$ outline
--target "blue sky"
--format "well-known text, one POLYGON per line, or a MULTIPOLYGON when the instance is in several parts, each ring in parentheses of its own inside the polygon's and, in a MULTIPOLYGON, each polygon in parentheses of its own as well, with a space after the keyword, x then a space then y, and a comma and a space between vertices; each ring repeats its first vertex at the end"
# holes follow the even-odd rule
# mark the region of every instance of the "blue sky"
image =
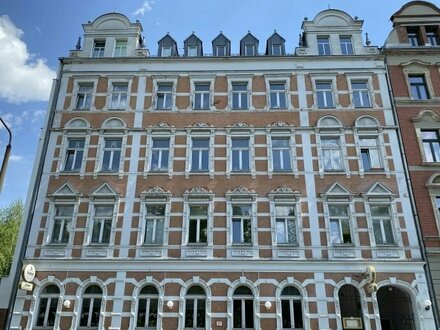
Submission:
MULTIPOLYGON (((143 26, 147 47, 153 55, 157 53, 157 41, 169 32, 182 49, 184 39, 194 31, 204 41, 205 53, 210 53, 210 41, 221 31, 231 40, 233 53, 238 53, 239 40, 250 30, 260 41, 260 52, 264 52, 265 41, 275 30, 286 39, 286 51, 293 54, 304 17, 311 19, 321 11, 330 8, 342 10, 365 21, 363 31, 368 33, 373 45, 382 46, 391 28, 389 18, 407 1, 401 0, 372 0, 368 1, 354 0, 138 0, 79 0, 75 1, 55 0, 2 0, 0 4, 0 78, 0 115, 13 131, 12 152, 3 189, 0 195, 0 207, 4 207, 14 200, 26 198, 27 191, 41 129, 43 125, 51 83, 58 65, 58 58, 67 56, 69 50, 74 48, 78 38, 83 32, 81 24, 94 19, 103 13, 116 11, 127 15, 131 21, 139 20, 143 26)), ((7 141, 7 135, 5 129, 0 129, 0 160, 2 159, 7 141)), ((440 7, 439 0, 431 2, 440 7)))

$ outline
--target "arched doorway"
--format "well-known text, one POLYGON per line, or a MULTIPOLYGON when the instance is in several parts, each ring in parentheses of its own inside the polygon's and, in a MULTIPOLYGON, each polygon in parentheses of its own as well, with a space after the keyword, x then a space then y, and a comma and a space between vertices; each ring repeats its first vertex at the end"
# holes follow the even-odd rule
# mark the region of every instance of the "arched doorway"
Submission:
POLYGON ((357 288, 352 285, 346 284, 340 288, 338 293, 340 309, 343 329, 363 329, 362 307, 359 292, 357 288))
POLYGON ((415 330, 414 319, 414 315, 412 309, 410 296, 405 291, 393 286, 386 286, 380 288, 377 293, 377 298, 379 309, 382 330, 415 330))

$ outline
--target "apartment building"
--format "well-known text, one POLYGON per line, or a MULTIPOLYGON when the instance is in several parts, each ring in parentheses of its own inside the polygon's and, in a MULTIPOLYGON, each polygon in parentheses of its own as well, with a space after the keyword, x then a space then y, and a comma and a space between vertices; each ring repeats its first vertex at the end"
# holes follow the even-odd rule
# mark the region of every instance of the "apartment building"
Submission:
POLYGON ((386 56, 397 116, 402 132, 402 139, 417 211, 417 219, 421 226, 426 253, 438 308, 440 301, 440 188, 440 156, 439 149, 440 137, 439 133, 440 127, 439 119, 440 109, 440 76, 438 67, 440 51, 439 29, 440 25, 440 9, 431 3, 422 1, 414 1, 405 5, 391 17, 393 28, 386 42, 384 49, 386 56))
POLYGON ((266 41, 265 53, 260 53, 259 40, 249 32, 240 42, 238 55, 231 54, 231 41, 221 33, 213 39, 211 49, 202 49, 202 41, 193 33, 184 42, 184 53, 179 55, 177 43, 169 33, 159 41, 156 57, 145 48, 141 23, 132 23, 122 14, 109 12, 84 25, 84 42, 62 59, 46 126, 47 142, 42 154, 43 171, 35 177, 38 188, 24 263, 36 267, 32 291, 18 290, 10 329, 381 329, 435 329, 423 258, 418 239, 389 91, 384 56, 361 37, 363 20, 330 8, 303 22, 300 45, 289 55, 284 38, 276 32, 266 41))

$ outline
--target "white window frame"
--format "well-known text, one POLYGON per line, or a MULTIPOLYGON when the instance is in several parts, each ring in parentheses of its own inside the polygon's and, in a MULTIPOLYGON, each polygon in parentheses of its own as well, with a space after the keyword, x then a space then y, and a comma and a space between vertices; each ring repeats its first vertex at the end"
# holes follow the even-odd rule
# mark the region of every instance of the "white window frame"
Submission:
POLYGON ((282 290, 280 290, 279 298, 280 308, 280 325, 284 324, 283 323, 282 302, 283 301, 288 301, 289 303, 289 314, 291 322, 292 327, 286 329, 297 329, 294 327, 295 321, 295 315, 293 306, 295 302, 299 302, 301 306, 301 317, 303 325, 304 326, 300 329, 307 329, 309 328, 304 325, 306 324, 306 320, 304 316, 304 298, 301 294, 301 290, 298 289, 295 285, 289 284, 284 286, 282 290), (290 286, 298 290, 300 294, 299 296, 289 295, 282 295, 283 290, 290 286))
POLYGON ((173 79, 159 80, 154 79, 153 90, 153 94, 154 98, 153 100, 152 107, 154 111, 171 111, 175 110, 176 86, 177 79, 173 79), (169 91, 160 92, 159 89, 160 86, 164 86, 166 85, 171 86, 171 90, 169 91), (165 95, 161 105, 159 106, 159 94, 163 94, 165 95), (170 107, 164 107, 166 104, 169 97, 170 99, 170 107))
POLYGON ((171 137, 169 136, 152 136, 151 139, 150 157, 149 170, 151 172, 159 173, 162 172, 168 172, 170 167, 170 163, 171 143, 171 137), (168 159, 166 168, 162 168, 158 166, 162 164, 162 161, 164 157, 164 152, 168 151, 168 159), (168 143, 168 148, 164 147, 154 147, 155 141, 167 141, 168 143), (153 155, 157 152, 159 156, 157 165, 157 169, 153 169, 153 155))
POLYGON ((95 94, 95 90, 96 86, 95 81, 78 81, 76 84, 74 93, 75 97, 73 98, 74 102, 72 110, 75 111, 90 111, 95 110, 94 104, 95 94), (79 106, 80 100, 80 95, 82 95, 83 100, 81 106, 79 106), (81 91, 82 87, 86 87, 89 89, 86 91, 81 91), (91 100, 86 102, 89 98, 91 100), (87 104, 89 106, 84 106, 87 104))
POLYGON ((282 55, 282 45, 280 44, 272 44, 271 49, 272 47, 272 55, 274 56, 278 56, 282 55), (275 49, 278 49, 278 53, 276 55, 275 53, 275 49))
POLYGON ((229 179, 232 174, 240 175, 247 174, 251 174, 252 178, 254 178, 256 174, 255 171, 255 142, 254 129, 250 127, 244 127, 241 129, 227 128, 227 165, 226 169, 227 173, 226 174, 229 179), (232 149, 232 139, 238 139, 242 138, 244 139, 248 138, 249 142, 249 170, 245 171, 232 171, 233 166, 232 149))
POLYGON ((123 57, 127 56, 127 47, 128 43, 127 39, 116 39, 115 42, 115 44, 113 56, 116 57, 123 57))
POLYGON ((165 229, 167 209, 167 204, 164 200, 162 203, 158 202, 151 202, 146 200, 144 204, 144 218, 143 220, 144 224, 142 244, 144 246, 163 246, 164 239, 165 233, 165 229), (164 206, 164 214, 159 216, 153 215, 148 215, 148 206, 164 206), (147 230, 147 224, 150 220, 154 222, 153 229, 153 233, 154 239, 150 242, 146 242, 147 234, 146 236, 147 230), (159 235, 156 229, 158 225, 156 225, 158 221, 162 221, 162 236, 160 242, 157 242, 159 235))
POLYGON ((247 173, 251 171, 251 145, 250 136, 231 136, 230 160, 230 171, 233 173, 247 173), (247 147, 234 147, 234 141, 237 140, 247 141, 247 147), (238 151, 238 169, 234 169, 234 151, 238 151), (247 150, 248 158, 248 168, 244 168, 243 156, 246 152, 247 150))
POLYGON ((350 79, 349 85, 351 93, 351 101, 352 105, 355 109, 362 108, 372 108, 373 106, 373 96, 371 92, 372 88, 371 89, 372 86, 370 82, 370 79, 364 80, 366 79, 350 79), (359 89, 355 89, 352 84, 361 84, 359 83, 363 83, 365 84, 365 88, 359 89), (358 98, 356 99, 360 100, 360 104, 356 104, 356 101, 355 94, 358 94, 358 98), (367 105, 364 101, 365 96, 367 99, 367 105))
POLYGON ((395 221, 393 217, 393 211, 390 202, 382 202, 378 201, 376 202, 370 201, 368 206, 372 227, 372 238, 376 246, 397 246, 396 232, 395 221), (389 217, 383 218, 385 217, 377 217, 373 215, 372 207, 377 206, 387 207, 389 212, 389 217), (386 240, 384 226, 384 221, 389 222, 391 233, 393 240, 392 242, 387 242, 386 240), (383 243, 376 242, 375 226, 373 225, 379 221, 380 223, 380 235, 381 233, 383 243))
POLYGON ((187 56, 190 57, 197 57, 198 55, 198 46, 188 46, 187 52, 187 56))
POLYGON ((227 56, 227 45, 216 45, 215 51, 216 49, 215 56, 219 56, 222 57, 227 56), (219 55, 219 49, 223 49, 223 55, 219 55))
MULTIPOLYGON (((321 157, 323 172, 327 173, 332 172, 342 172, 345 170, 345 166, 344 158, 342 150, 341 141, 341 136, 338 134, 329 135, 331 134, 320 134, 319 138, 321 147, 321 157), (335 167, 332 160, 331 163, 331 168, 326 168, 326 151, 329 151, 331 156, 337 151, 339 154, 340 163, 340 167, 335 167), (324 146, 326 140, 336 140, 338 144, 338 147, 330 147, 324 146)), ((333 157, 330 158, 333 159, 333 157)))
POLYGON ((360 159, 362 163, 362 168, 364 172, 369 172, 380 171, 384 170, 384 161, 379 143, 378 136, 370 135, 362 135, 358 137, 359 139, 359 143, 360 159), (365 145, 361 144, 363 140, 374 140, 376 144, 375 146, 365 145), (365 167, 364 158, 365 151, 367 151, 369 165, 370 169, 367 170, 365 167), (377 156, 379 164, 373 164, 374 160, 372 157, 372 152, 377 153, 377 156))
POLYGON ((153 300, 157 300, 156 328, 160 328, 160 323, 161 325, 160 318, 160 296, 159 291, 156 286, 151 283, 145 283, 139 290, 138 299, 136 309, 136 314, 134 326, 135 329, 149 329, 152 327, 148 327, 149 321, 150 321, 149 314, 152 299, 153 300), (139 305, 141 300, 146 300, 145 318, 145 322, 143 326, 138 326, 138 321, 139 317, 140 309, 139 305), (157 294, 142 294, 141 291, 148 286, 153 287, 157 292, 157 294))
POLYGON ((329 244, 332 246, 354 246, 355 243, 354 238, 352 224, 353 222, 350 215, 351 213, 350 202, 342 200, 340 201, 331 201, 326 203, 327 210, 328 216, 328 220, 327 220, 329 228, 329 244), (340 216, 332 215, 330 209, 331 211, 331 206, 345 207, 347 212, 347 216, 340 216), (344 242, 342 223, 344 222, 348 224, 350 238, 351 242, 344 242), (338 236, 339 242, 333 242, 333 230, 332 223, 336 220, 338 227, 338 236))
POLYGON ((317 80, 315 82, 316 100, 316 104, 318 109, 331 109, 336 108, 335 97, 333 82, 330 80, 317 80), (330 89, 326 88, 318 89, 318 84, 330 84, 330 89), (319 100, 319 95, 321 95, 322 93, 322 97, 323 103, 321 106, 319 100), (331 100, 331 102, 328 101, 329 97, 331 100))
POLYGON ((258 312, 257 314, 256 304, 255 293, 254 295, 253 290, 246 286, 245 287, 249 288, 252 293, 252 295, 251 296, 245 295, 236 295, 234 294, 236 289, 242 285, 237 285, 232 292, 231 299, 232 304, 231 305, 231 329, 247 329, 245 330, 258 329, 259 327, 259 319, 255 316, 260 314, 258 312), (234 300, 241 301, 241 315, 242 325, 243 327, 243 321, 246 320, 246 314, 245 301, 247 300, 252 302, 252 309, 251 315, 253 315, 253 327, 251 328, 241 327, 239 328, 233 328, 235 315, 234 314, 234 300))
POLYGON ((66 202, 62 203, 58 202, 53 205, 53 215, 51 218, 52 223, 51 228, 49 244, 54 245, 68 245, 74 240, 70 237, 73 233, 73 224, 76 217, 76 202, 66 202), (56 215, 58 207, 72 207, 72 212, 70 216, 58 216, 56 215), (54 238, 55 223, 58 221, 61 221, 60 231, 58 235, 58 239, 55 243, 54 238), (62 242, 59 238, 63 236, 64 231, 67 231, 68 235, 68 239, 67 242, 62 242))
POLYGON ((213 102, 213 95, 212 91, 213 81, 211 80, 201 80, 193 81, 192 79, 191 84, 192 94, 192 110, 195 111, 211 110, 211 109, 213 102), (197 88, 199 86, 209 86, 208 90, 206 91, 198 91, 197 88), (199 96, 200 97, 200 101, 201 107, 196 107, 196 100, 199 96), (207 105, 205 108, 203 105, 207 100, 207 105))
POLYGON ((107 41, 104 37, 104 39, 95 39, 93 42, 93 44, 91 56, 93 58, 101 58, 105 56, 105 49, 107 45, 107 41), (104 43, 104 46, 97 47, 97 43, 104 43), (96 55, 95 53, 95 49, 98 53, 96 55))
POLYGON ((275 233, 276 245, 281 246, 298 246, 298 217, 297 208, 296 204, 291 204, 281 203, 277 201, 274 206, 274 219, 275 227, 274 225, 275 233), (277 215, 277 207, 288 207, 294 210, 295 214, 293 215, 277 215), (278 242, 278 225, 280 218, 284 225, 284 242, 278 242), (293 242, 290 242, 290 239, 288 229, 288 222, 294 221, 295 233, 295 238, 293 242))
POLYGON ((168 174, 168 177, 171 179, 173 175, 174 151, 175 139, 175 129, 167 124, 164 124, 164 127, 160 127, 160 125, 147 129, 147 142, 145 147, 146 149, 146 156, 144 166, 144 179, 149 175, 161 175, 168 174), (169 139, 169 148, 168 171, 152 171, 151 167, 152 161, 152 148, 154 139, 169 139))
MULTIPOLYGON (((114 241, 115 237, 117 220, 119 213, 119 195, 101 195, 99 196, 92 196, 92 197, 89 203, 86 228, 86 233, 84 237, 84 245, 92 249, 101 248, 106 249, 108 253, 110 252, 109 248, 113 248, 115 245, 114 241), (92 235, 94 223, 95 206, 108 206, 113 205, 113 212, 111 222, 111 230, 109 239, 109 243, 92 243, 92 235)), ((87 256, 87 251, 84 251, 86 256, 87 256)))
POLYGON ((59 306, 62 299, 61 291, 58 285, 54 283, 50 283, 45 285, 43 289, 39 291, 38 298, 38 307, 35 311, 35 318, 34 325, 31 329, 53 329, 59 327, 60 319, 60 313, 59 306), (51 303, 53 299, 57 299, 54 317, 54 322, 53 326, 46 324, 48 323, 49 313, 51 308, 51 303), (47 299, 46 307, 44 313, 43 325, 37 325, 38 321, 38 318, 41 313, 41 305, 43 299, 47 299), (50 286, 55 286, 60 291, 57 293, 47 293, 43 292, 50 286))
POLYGON ((398 97, 397 99, 411 100, 417 102, 431 102, 435 95, 430 72, 429 68, 425 63, 418 60, 414 60, 407 63, 402 64, 408 90, 408 97, 398 97), (424 81, 426 85, 426 90, 428 97, 427 99, 417 99, 413 97, 411 87, 409 76, 424 76, 424 81))
POLYGON ((129 102, 130 104, 130 97, 131 81, 125 80, 110 80, 108 90, 109 90, 108 97, 107 95, 108 99, 107 109, 112 111, 125 110, 129 109, 130 107, 129 102), (115 86, 126 86, 127 88, 125 92, 123 91, 115 91, 115 86), (121 101, 122 97, 125 93, 126 101, 126 102, 125 106, 121 106, 121 101), (117 105, 116 108, 113 104, 113 96, 117 95, 117 105))
POLYGON ((317 51, 318 55, 322 56, 331 55, 332 53, 330 37, 329 35, 317 35, 317 51), (327 43, 320 43, 320 39, 322 40, 326 39, 327 41, 327 43), (324 46, 327 45, 328 45, 328 49, 324 46), (320 46, 325 45, 322 47, 320 46))
POLYGON ((353 39, 352 36, 348 35, 341 35, 339 37, 341 52, 342 55, 353 55, 354 53, 353 39), (349 39, 349 42, 343 42, 343 39, 349 39), (351 51, 350 49, 351 46, 351 51))
POLYGON ((289 100, 287 90, 288 92, 286 81, 275 81, 271 80, 268 85, 269 87, 269 91, 268 104, 270 105, 270 109, 288 109, 290 108, 289 104, 289 100), (280 85, 282 84, 284 85, 284 89, 280 90, 272 90, 272 85, 280 85), (276 104, 272 104, 272 97, 273 93, 276 97, 276 104), (280 105, 280 104, 284 98, 285 107, 284 105, 284 107, 280 105))
POLYGON ((102 146, 100 156, 100 161, 99 168, 100 172, 108 174, 111 173, 118 173, 122 171, 122 167, 124 163, 125 145, 125 138, 120 135, 113 135, 105 134, 107 135, 101 136, 102 140, 102 146), (114 157, 116 152, 118 152, 118 148, 114 147, 106 147, 106 140, 120 140, 121 144, 119 151, 120 152, 119 159, 119 163, 116 170, 109 170, 111 169, 104 170, 104 160, 106 152, 110 152, 109 166, 111 163, 113 169, 114 162, 114 157))
POLYGON ((172 46, 163 46, 165 45, 161 46, 161 57, 171 57, 172 55, 172 46))
POLYGON ((100 329, 104 323, 103 312, 103 308, 105 302, 104 299, 104 294, 103 290, 100 285, 96 283, 92 283, 83 289, 80 300, 80 307, 78 311, 78 329, 100 329), (93 309, 95 299, 101 299, 100 306, 100 312, 98 324, 97 326, 91 326, 91 320, 92 314, 91 312, 93 309), (81 316, 83 312, 84 299, 90 299, 90 303, 88 313, 88 318, 86 326, 81 326, 81 316), (91 286, 95 286, 96 285, 101 289, 101 293, 99 297, 98 294, 85 294, 86 289, 91 286))
POLYGON ((440 236, 440 177, 439 173, 434 173, 428 180, 426 184, 430 197, 432 204, 433 213, 435 218, 437 231, 437 235, 440 236), (437 200, 439 200, 439 203, 437 203, 437 200))
POLYGON ((115 216, 115 209, 113 203, 98 203, 100 204, 94 203, 93 207, 91 223, 90 245, 110 245, 112 236, 112 229, 115 216), (107 216, 97 216, 96 213, 98 207, 107 207, 112 209, 112 214, 107 216), (103 241, 105 225, 106 222, 110 222, 108 237, 109 235, 109 242, 103 241), (99 223, 99 233, 97 242, 93 242, 93 235, 95 228, 95 223, 99 223))
POLYGON ((239 111, 244 110, 249 110, 249 97, 250 93, 249 92, 249 83, 244 81, 245 82, 240 82, 236 81, 238 82, 232 82, 231 85, 231 110, 239 111), (234 89, 236 85, 237 86, 243 86, 246 85, 246 89, 244 90, 238 90, 234 89), (237 95, 238 104, 234 106, 234 95, 237 95), (245 98, 245 103, 247 103, 243 105, 244 101, 243 102, 243 98, 245 98))
POLYGON ((245 56, 255 56, 256 54, 256 45, 253 43, 246 43, 248 44, 244 44, 244 52, 245 56), (250 50, 251 52, 248 51, 250 50))
POLYGON ((211 154, 211 139, 212 139, 210 135, 195 135, 195 134, 190 136, 190 173, 210 173, 212 155, 211 154), (194 140, 203 140, 207 140, 207 147, 200 147, 194 148, 194 140), (204 166, 202 166, 203 154, 207 151, 207 169, 200 168, 204 166), (193 155, 193 151, 198 150, 198 159, 194 159, 193 155), (198 169, 193 169, 194 162, 199 164, 198 169))
POLYGON ((63 153, 63 159, 61 163, 61 169, 59 165, 59 171, 66 173, 80 173, 84 172, 84 168, 86 157, 87 150, 86 149, 86 144, 88 144, 88 136, 84 135, 68 135, 68 131, 64 138, 66 142, 62 144, 66 146, 65 147, 63 153), (70 155, 69 151, 73 151, 73 155, 72 167, 74 167, 78 156, 78 152, 82 150, 81 164, 79 168, 70 169, 66 169, 67 161, 70 155), (83 140, 84 144, 82 149, 75 146, 73 147, 69 147, 70 141, 74 140, 83 140))

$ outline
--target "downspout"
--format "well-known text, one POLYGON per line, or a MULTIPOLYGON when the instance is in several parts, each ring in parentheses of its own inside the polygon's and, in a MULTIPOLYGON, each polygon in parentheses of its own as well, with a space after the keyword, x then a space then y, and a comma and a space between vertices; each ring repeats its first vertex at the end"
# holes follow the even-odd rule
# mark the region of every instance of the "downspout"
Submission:
POLYGON ((425 274, 427 278, 427 284, 429 289, 429 293, 432 304, 432 310, 437 330, 439 327, 439 319, 437 301, 431 275, 430 267, 427 261, 427 257, 425 243, 424 241, 418 214, 416 203, 414 198, 412 182, 410 178, 407 157, 403 147, 403 143, 396 109, 393 96, 394 94, 389 74, 386 54, 384 59, 386 70, 386 79, 389 87, 388 90, 394 120, 398 127, 396 131, 404 169, 404 173, 407 184, 410 201, 412 211, 414 216, 416 231, 419 243, 422 259, 425 262, 424 265, 425 274))
POLYGON ((34 172, 31 179, 32 180, 29 186, 32 190, 29 196, 28 192, 28 210, 27 215, 24 215, 25 222, 22 227, 23 233, 21 237, 21 246, 16 248, 16 253, 18 256, 11 289, 6 320, 4 329, 6 330, 10 329, 19 284, 21 275, 21 271, 26 253, 28 240, 30 235, 37 199, 42 177, 51 131, 53 124, 60 87, 61 81, 61 74, 63 66, 63 59, 59 58, 60 62, 57 71, 57 75, 52 86, 49 107, 49 113, 46 117, 45 130, 43 138, 37 151, 36 160, 35 164, 38 164, 36 168, 34 166, 34 172))

